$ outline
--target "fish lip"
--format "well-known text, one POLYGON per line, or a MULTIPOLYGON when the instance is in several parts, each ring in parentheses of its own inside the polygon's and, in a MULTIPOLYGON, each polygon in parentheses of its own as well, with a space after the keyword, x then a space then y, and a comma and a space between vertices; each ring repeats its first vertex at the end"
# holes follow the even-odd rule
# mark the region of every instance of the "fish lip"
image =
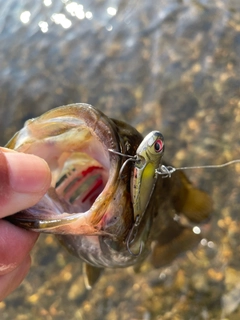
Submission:
MULTIPOLYGON (((34 142, 32 144, 33 139, 43 139, 54 146, 53 140, 58 138, 61 134, 57 134, 57 130, 51 127, 53 122, 57 122, 65 121, 71 130, 77 126, 87 128, 95 140, 99 142, 98 146, 105 152, 105 159, 101 164, 106 167, 106 158, 109 162, 108 175, 108 179, 103 189, 92 204, 90 208, 83 212, 63 212, 59 215, 49 216, 40 210, 44 206, 43 202, 46 197, 46 194, 37 205, 20 212, 10 218, 12 222, 26 228, 37 231, 54 233, 87 234, 91 233, 93 234, 101 232, 100 228, 102 228, 100 221, 104 214, 104 211, 110 201, 111 195, 117 189, 118 173, 123 159, 116 154, 108 152, 108 149, 113 149, 119 152, 122 152, 121 140, 118 133, 114 122, 100 111, 87 104, 80 103, 60 107, 49 111, 38 118, 27 121, 23 129, 18 132, 9 142, 6 147, 14 149, 21 152, 32 153, 36 154, 46 160, 51 169, 51 162, 48 157, 39 151, 35 153, 33 148, 34 142), (42 132, 42 137, 37 130, 44 123, 50 132, 42 132), (85 224, 85 232, 83 227, 77 231, 77 227, 81 227, 81 223, 85 224), (54 134, 53 138, 48 136, 54 134)), ((69 131, 67 129, 62 135, 69 131)), ((53 180, 53 185, 57 182, 53 180)))

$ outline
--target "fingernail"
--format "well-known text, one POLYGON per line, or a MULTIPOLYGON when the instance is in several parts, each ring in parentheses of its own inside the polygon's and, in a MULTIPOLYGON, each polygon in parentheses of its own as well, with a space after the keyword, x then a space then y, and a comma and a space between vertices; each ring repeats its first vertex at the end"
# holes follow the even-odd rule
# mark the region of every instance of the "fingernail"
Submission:
POLYGON ((45 160, 33 155, 21 153, 3 153, 7 159, 9 174, 9 181, 12 189, 17 192, 22 193, 33 193, 40 192, 49 187, 51 178, 50 170, 45 160))

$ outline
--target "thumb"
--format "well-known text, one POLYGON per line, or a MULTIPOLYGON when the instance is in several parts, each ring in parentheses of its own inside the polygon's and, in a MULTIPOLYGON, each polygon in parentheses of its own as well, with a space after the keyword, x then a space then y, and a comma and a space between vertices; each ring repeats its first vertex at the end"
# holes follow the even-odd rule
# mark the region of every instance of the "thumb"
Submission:
POLYGON ((16 152, 4 148, 0 148, 0 218, 7 216, 32 206, 37 203, 46 192, 50 186, 51 180, 51 175, 50 170, 45 160, 33 155, 16 152))

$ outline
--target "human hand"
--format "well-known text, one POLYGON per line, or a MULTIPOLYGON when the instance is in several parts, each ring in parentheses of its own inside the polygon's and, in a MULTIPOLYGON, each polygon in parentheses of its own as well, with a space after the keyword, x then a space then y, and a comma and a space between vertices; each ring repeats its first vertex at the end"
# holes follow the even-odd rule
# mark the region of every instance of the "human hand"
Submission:
POLYGON ((20 153, 4 148, 0 148, 0 302, 2 300, 20 284, 26 275, 30 267, 31 261, 30 252, 39 235, 33 232, 22 229, 1 218, 5 217, 32 206, 37 203, 46 192, 50 185, 51 179, 51 174, 47 164, 44 160, 29 154, 20 153))

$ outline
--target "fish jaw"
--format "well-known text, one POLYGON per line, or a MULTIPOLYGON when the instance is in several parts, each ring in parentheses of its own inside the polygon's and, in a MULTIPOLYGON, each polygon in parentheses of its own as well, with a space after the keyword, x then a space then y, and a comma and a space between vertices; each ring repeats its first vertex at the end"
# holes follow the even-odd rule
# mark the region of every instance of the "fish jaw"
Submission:
POLYGON ((37 231, 60 234, 95 235, 104 235, 109 234, 113 236, 116 229, 124 234, 130 229, 133 216, 129 193, 129 186, 130 168, 127 173, 127 178, 122 182, 119 178, 119 171, 122 164, 125 159, 118 155, 109 152, 108 149, 134 154, 137 146, 142 137, 138 134, 136 143, 132 146, 127 150, 119 131, 118 121, 113 121, 100 112, 89 105, 83 104, 75 104, 54 109, 35 119, 27 121, 23 129, 18 132, 9 142, 6 147, 17 151, 36 155, 46 160, 52 172, 52 178, 51 187, 38 204, 20 212, 11 217, 11 221, 20 226, 37 231), (117 207, 121 207, 128 213, 124 215, 120 209, 115 219, 113 212, 117 207), (123 227, 116 227, 116 221, 123 223, 123 227), (126 193, 125 197, 117 197, 121 193, 126 193), (119 200, 114 202, 114 207, 112 202, 114 198, 119 200), (127 223, 123 221, 122 214, 127 223), (126 215, 131 218, 126 219, 126 215))

